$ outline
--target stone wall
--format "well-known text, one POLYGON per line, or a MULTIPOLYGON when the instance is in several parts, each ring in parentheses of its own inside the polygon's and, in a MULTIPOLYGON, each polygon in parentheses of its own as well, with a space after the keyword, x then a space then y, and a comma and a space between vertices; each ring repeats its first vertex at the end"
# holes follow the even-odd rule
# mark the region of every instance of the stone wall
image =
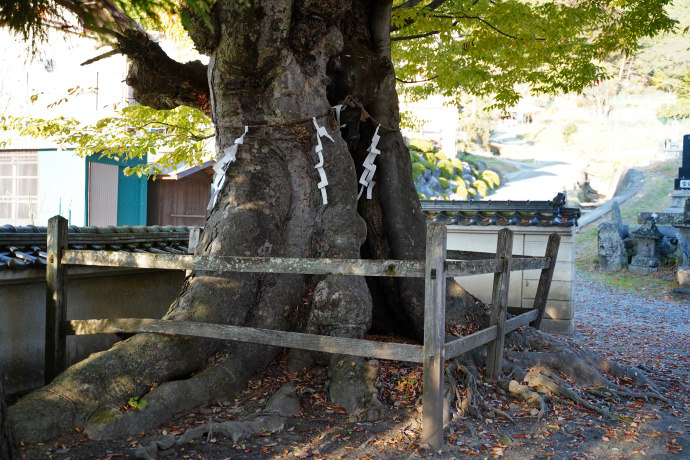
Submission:
MULTIPOLYGON (((0 379, 7 395, 21 394, 43 385, 46 293, 45 270, 5 270, 0 273, 0 379)), ((128 317, 137 318, 161 318, 180 292, 184 279, 184 271, 129 270, 99 267, 69 267, 67 293, 67 319, 86 319, 128 317)), ((92 336, 68 336, 67 341, 68 363, 70 365, 87 357, 91 354, 108 348, 120 339, 114 335, 96 335, 92 336)))
MULTIPOLYGON (((542 324, 542 330, 551 333, 571 335, 574 330, 573 286, 574 268, 574 241, 575 227, 534 227, 508 226, 514 232, 513 255, 544 256, 548 236, 556 231, 561 237, 557 263, 542 324)), ((497 232, 504 227, 498 226, 466 226, 448 225, 448 250, 458 250, 488 252, 496 252, 497 232)), ((510 307, 532 308, 541 270, 511 271, 508 301, 510 307)), ((457 282, 467 290, 485 303, 490 303, 493 285, 493 274, 455 278, 457 282)))

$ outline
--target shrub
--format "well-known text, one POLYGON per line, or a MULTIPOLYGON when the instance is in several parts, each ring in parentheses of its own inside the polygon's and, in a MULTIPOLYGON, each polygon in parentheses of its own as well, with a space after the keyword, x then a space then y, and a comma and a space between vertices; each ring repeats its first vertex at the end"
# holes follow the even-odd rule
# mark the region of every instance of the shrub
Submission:
POLYGON ((410 154, 411 162, 414 163, 419 162, 420 160, 420 156, 416 153, 414 151, 410 150, 410 154))
POLYGON ((410 147, 414 148, 423 152, 431 152, 434 148, 432 142, 424 139, 416 138, 410 140, 409 145, 410 147))
POLYGON ((423 154, 424 159, 434 164, 437 162, 437 159, 435 154, 431 152, 427 152, 423 154))
POLYGON ((437 159, 442 161, 443 160, 447 160, 447 156, 441 151, 437 151, 434 153, 437 159))
POLYGON ((422 193, 418 193, 419 199, 421 200, 425 200, 427 199, 426 195, 425 195, 422 193))
POLYGON ((480 174, 480 178, 486 182, 490 186, 491 190, 500 185, 500 176, 495 171, 489 170, 485 170, 480 174))
POLYGON ((434 171, 435 169, 435 164, 427 161, 421 161, 420 163, 427 169, 434 171))
POLYGON ((466 189, 468 196, 469 199, 473 199, 475 198, 477 193, 476 190, 470 187, 466 189))
POLYGON ((416 162, 412 164, 412 174, 413 180, 416 180, 419 176, 424 174, 425 170, 427 169, 424 164, 417 162, 416 162))
POLYGON ((441 171, 441 177, 445 178, 446 179, 451 179, 451 177, 455 174, 455 170, 452 165, 450 161, 446 160, 442 160, 444 161, 440 161, 437 165, 441 171))
POLYGON ((462 171, 463 169, 463 165, 462 161, 456 158, 451 158, 450 161, 453 167, 457 169, 456 170, 462 171))
POLYGON ((446 190, 450 185, 447 179, 442 176, 439 178, 438 179, 440 184, 443 189, 446 190))
POLYGON ((481 180, 477 180, 470 185, 477 190, 477 192, 482 198, 486 196, 488 192, 487 190, 487 186, 485 182, 481 180))
POLYGON ((454 190, 454 194, 455 193, 461 197, 461 199, 466 200, 468 195, 468 191, 466 187, 465 186, 464 182, 460 181, 458 185, 454 190))

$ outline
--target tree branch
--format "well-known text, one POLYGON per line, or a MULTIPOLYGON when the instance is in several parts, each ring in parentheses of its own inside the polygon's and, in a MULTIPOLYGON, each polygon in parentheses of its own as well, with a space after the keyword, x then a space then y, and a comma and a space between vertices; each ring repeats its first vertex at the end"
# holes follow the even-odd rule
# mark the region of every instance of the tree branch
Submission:
POLYGON ((401 41, 422 38, 438 34, 441 31, 432 31, 426 33, 415 35, 399 37, 391 37, 391 41, 401 41))
MULTIPOLYGON (((448 0, 433 0, 430 4, 423 7, 425 9, 431 11, 435 10, 446 2, 448 0)), ((390 26, 390 33, 397 31, 414 23, 415 21, 412 19, 406 19, 403 26, 399 27, 395 26, 390 26)), ((400 6, 404 6, 409 2, 411 6, 415 6, 421 2, 414 0, 410 0, 405 4, 400 6)))
POLYGON ((75 14, 84 21, 85 28, 115 40, 115 51, 128 56, 132 62, 126 81, 133 89, 134 99, 141 104, 160 110, 168 110, 183 105, 199 109, 206 114, 210 114, 210 96, 206 66, 199 61, 180 63, 170 58, 157 43, 153 41, 142 27, 129 17, 110 0, 85 1, 79 0, 56 0, 59 4, 75 14))
POLYGON ((408 84, 412 84, 419 83, 428 82, 438 78, 438 75, 437 75, 430 78, 422 80, 416 81, 418 80, 412 81, 406 81, 396 77, 396 80, 402 83, 408 84))

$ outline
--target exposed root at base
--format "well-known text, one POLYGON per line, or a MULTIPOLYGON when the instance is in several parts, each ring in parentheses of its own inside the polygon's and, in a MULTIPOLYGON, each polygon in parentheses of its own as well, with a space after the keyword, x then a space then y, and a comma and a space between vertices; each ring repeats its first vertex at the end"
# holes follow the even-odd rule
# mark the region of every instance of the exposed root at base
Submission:
POLYGON ((457 403, 455 407, 458 412, 466 413, 476 418, 500 416, 514 423, 513 417, 507 412, 494 406, 486 401, 497 398, 490 395, 493 390, 505 398, 511 398, 524 402, 533 409, 532 413, 540 421, 547 415, 549 401, 560 399, 577 407, 592 411, 609 419, 622 419, 621 415, 610 409, 607 403, 626 398, 670 402, 642 370, 623 366, 572 343, 543 334, 530 328, 521 331, 511 335, 504 365, 504 377, 496 382, 485 382, 474 369, 480 369, 485 363, 475 355, 463 358, 466 362, 461 363, 454 361, 447 366, 446 372, 457 375, 457 403))

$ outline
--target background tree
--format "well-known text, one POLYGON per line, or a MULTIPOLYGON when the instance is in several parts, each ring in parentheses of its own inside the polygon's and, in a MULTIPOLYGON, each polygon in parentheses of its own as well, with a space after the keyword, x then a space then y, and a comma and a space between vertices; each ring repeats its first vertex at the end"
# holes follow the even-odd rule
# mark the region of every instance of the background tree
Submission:
MULTIPOLYGON (((638 38, 674 28, 663 8, 669 1, 606 0, 582 2, 444 0, 393 2, 389 0, 219 0, 209 4, 191 3, 179 12, 197 49, 209 57, 209 63, 173 61, 132 17, 168 3, 62 0, 2 1, 0 20, 29 38, 40 36, 43 17, 68 11, 133 62, 127 80, 140 104, 160 111, 185 106, 200 110, 212 119, 219 160, 248 128, 210 214, 197 251, 198 255, 423 259, 425 224, 411 176, 410 159, 400 131, 396 79, 421 82, 401 89, 411 99, 437 91, 456 98, 463 92, 493 96, 498 104, 513 104, 519 97, 514 85, 526 82, 536 92, 576 91, 606 76, 597 62, 619 48, 634 48, 638 38), (358 179, 376 128, 380 136, 373 199, 358 198, 358 179), (324 196, 317 165, 317 127, 325 127, 330 137, 320 137, 327 184, 324 196), (331 107, 339 104, 346 106, 338 126, 331 107)), ((252 374, 272 361, 281 350, 266 347, 178 337, 139 334, 68 369, 47 386, 27 396, 10 408, 10 418, 18 437, 27 441, 51 437, 73 426, 83 426, 93 438, 138 432, 208 401, 235 394, 252 374), (118 409, 131 398, 145 395, 146 409, 124 413, 118 409)), ((417 280, 371 281, 359 277, 193 273, 186 279, 182 292, 165 319, 252 326, 270 329, 303 329, 314 333, 360 337, 369 329, 423 337, 423 284, 417 280)), ((449 282, 448 324, 485 323, 484 309, 457 285, 449 282)), ((578 355, 579 359, 556 359, 548 365, 586 380, 582 370, 611 366, 591 356, 578 355)), ((319 357, 293 352, 289 363, 296 368, 310 364, 319 357)), ((526 353, 515 364, 525 366, 542 358, 526 353)), ((60 133, 61 124, 43 123, 47 132, 60 133)))

